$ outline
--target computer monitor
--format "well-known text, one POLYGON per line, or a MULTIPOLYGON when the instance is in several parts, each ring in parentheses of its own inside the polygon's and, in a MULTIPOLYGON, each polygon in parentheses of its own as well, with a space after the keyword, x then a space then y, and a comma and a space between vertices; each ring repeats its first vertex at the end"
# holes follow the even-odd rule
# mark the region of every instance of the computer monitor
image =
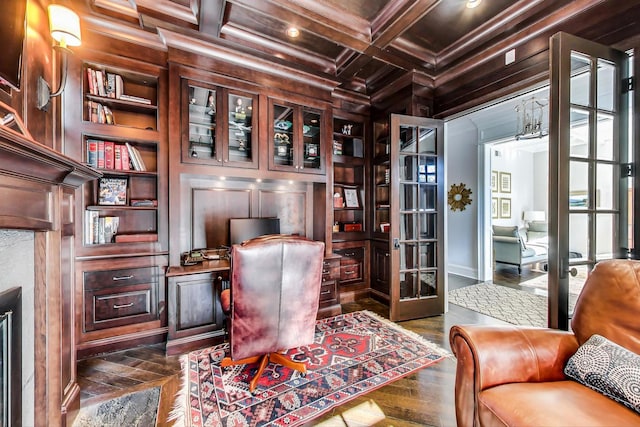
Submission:
POLYGON ((229 221, 230 245, 242 243, 243 241, 264 235, 280 233, 280 224, 278 218, 231 218, 229 221))

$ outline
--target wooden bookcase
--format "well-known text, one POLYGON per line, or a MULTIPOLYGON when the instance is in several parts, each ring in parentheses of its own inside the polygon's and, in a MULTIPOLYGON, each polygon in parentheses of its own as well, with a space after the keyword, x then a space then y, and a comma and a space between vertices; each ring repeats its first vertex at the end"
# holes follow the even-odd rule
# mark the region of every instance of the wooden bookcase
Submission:
POLYGON ((126 347, 132 343, 161 341, 166 330, 165 289, 164 272, 168 264, 167 219, 168 162, 165 132, 166 72, 164 68, 147 63, 87 50, 82 60, 71 58, 66 93, 72 94, 65 98, 65 154, 100 171, 104 177, 85 184, 77 195, 76 255, 75 298, 77 350, 79 356, 126 347), (121 196, 110 199, 104 191, 115 183, 119 185, 121 196))

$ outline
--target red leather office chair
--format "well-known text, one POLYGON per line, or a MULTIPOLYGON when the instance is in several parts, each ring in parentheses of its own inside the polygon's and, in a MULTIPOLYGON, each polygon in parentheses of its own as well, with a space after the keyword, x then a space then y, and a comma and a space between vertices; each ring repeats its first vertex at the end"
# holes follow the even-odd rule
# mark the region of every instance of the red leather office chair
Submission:
POLYGON ((301 236, 271 235, 250 240, 240 245, 233 245, 231 252, 231 274, 230 289, 222 292, 221 299, 223 310, 230 314, 230 357, 225 357, 221 363, 222 367, 240 364, 259 363, 258 369, 248 388, 253 393, 264 369, 270 361, 306 373, 306 364, 291 361, 278 352, 313 343, 321 282, 325 243, 309 240, 301 236))

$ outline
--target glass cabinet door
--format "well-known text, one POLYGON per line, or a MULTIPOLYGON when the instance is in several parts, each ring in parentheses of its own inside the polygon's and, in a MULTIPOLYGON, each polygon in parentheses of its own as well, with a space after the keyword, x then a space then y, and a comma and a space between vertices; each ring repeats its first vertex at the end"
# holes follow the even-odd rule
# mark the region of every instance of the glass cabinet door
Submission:
POLYGON ((257 162, 258 152, 254 139, 256 133, 253 132, 254 124, 254 96, 249 94, 243 94, 232 91, 228 91, 227 98, 228 104, 228 111, 227 134, 224 140, 228 142, 226 147, 227 157, 223 161, 232 165, 246 167, 253 165, 257 168, 257 162))
POLYGON ((303 159, 301 164, 304 169, 312 169, 318 170, 322 168, 321 156, 322 150, 321 141, 321 114, 304 108, 303 115, 303 159))
POLYGON ((296 166, 295 162, 294 137, 293 129, 294 119, 294 108, 290 106, 274 103, 272 106, 273 121, 272 136, 272 150, 273 165, 276 169, 289 168, 296 166))
POLYGON ((257 115, 252 113, 257 103, 257 99, 255 95, 215 86, 208 87, 200 83, 186 82, 184 89, 188 106, 188 111, 187 115, 188 123, 184 125, 186 135, 183 145, 183 162, 205 164, 220 166, 232 166, 248 168, 257 168, 258 151, 257 146, 257 132, 253 132, 257 115))
POLYGON ((269 168, 273 170, 308 173, 324 173, 323 148, 322 144, 323 138, 323 112, 310 109, 299 105, 271 100, 270 105, 271 122, 270 139, 271 154, 269 168))
POLYGON ((392 188, 397 188, 397 199, 392 197, 391 203, 392 221, 391 231, 392 267, 390 306, 392 320, 403 320, 440 314, 444 312, 444 289, 445 285, 443 219, 445 206, 444 202, 442 144, 443 130, 441 121, 407 116, 392 115, 391 128, 391 167, 397 167, 396 173, 392 173, 392 188))
POLYGON ((218 157, 222 154, 218 152, 217 141, 217 116, 218 94, 215 88, 202 87, 189 84, 187 91, 188 112, 187 139, 187 146, 183 148, 183 161, 197 162, 206 161, 217 163, 218 157))

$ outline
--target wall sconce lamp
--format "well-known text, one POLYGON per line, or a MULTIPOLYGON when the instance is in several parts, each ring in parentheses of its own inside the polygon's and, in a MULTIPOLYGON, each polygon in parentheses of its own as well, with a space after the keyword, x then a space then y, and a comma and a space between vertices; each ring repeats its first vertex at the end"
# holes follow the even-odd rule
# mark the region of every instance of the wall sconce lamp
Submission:
POLYGON ((60 51, 62 64, 62 72, 58 88, 53 94, 47 82, 46 82, 42 76, 39 77, 37 91, 38 99, 37 108, 43 111, 47 111, 51 98, 58 96, 63 92, 66 84, 67 76, 67 55, 72 53, 67 46, 79 46, 81 43, 80 21, 78 15, 72 10, 60 5, 52 4, 48 6, 49 24, 51 37, 58 43, 53 45, 55 50, 60 51))

